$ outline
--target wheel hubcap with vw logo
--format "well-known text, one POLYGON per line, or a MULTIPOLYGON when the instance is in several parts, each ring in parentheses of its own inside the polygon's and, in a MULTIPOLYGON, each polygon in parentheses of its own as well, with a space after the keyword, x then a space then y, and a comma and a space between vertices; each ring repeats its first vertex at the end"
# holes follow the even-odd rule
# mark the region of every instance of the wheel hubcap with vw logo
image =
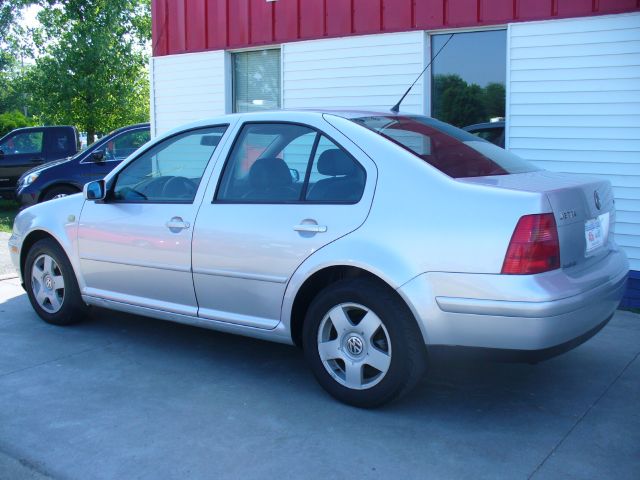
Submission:
POLYGON ((363 305, 352 303, 344 303, 331 308, 321 321, 318 333, 318 351, 323 365, 329 374, 340 384, 352 389, 363 390, 377 385, 385 376, 391 363, 391 344, 388 331, 378 316, 371 310, 363 305))

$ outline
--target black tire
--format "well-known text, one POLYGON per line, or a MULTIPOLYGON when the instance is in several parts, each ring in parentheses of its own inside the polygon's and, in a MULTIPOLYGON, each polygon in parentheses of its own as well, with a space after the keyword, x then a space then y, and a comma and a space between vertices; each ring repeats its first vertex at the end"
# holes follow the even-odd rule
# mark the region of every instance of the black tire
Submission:
POLYGON ((320 292, 311 304, 307 312, 303 329, 303 344, 305 355, 317 380, 326 391, 342 402, 362 408, 373 408, 395 400, 412 389, 422 377, 427 365, 427 353, 421 332, 412 313, 398 294, 382 282, 367 278, 340 280, 320 292), (374 349, 384 353, 389 361, 386 373, 366 365, 359 369, 360 389, 345 385, 348 381, 346 360, 353 358, 348 356, 348 343, 354 335, 358 335, 358 316, 367 311, 373 312, 383 327, 378 327, 374 336, 363 333, 364 351, 359 353, 360 359, 349 363, 353 365, 366 364, 374 349), (320 355, 319 342, 330 331, 327 342, 337 340, 343 358, 323 361, 320 355), (348 330, 340 336, 328 312, 345 311, 349 322, 348 330), (367 370, 373 372, 370 381, 365 374, 367 370), (379 348, 373 346, 383 338, 379 348))
POLYGON ((84 319, 88 313, 88 308, 82 299, 74 271, 65 253, 58 243, 48 238, 37 241, 28 251, 23 272, 25 287, 30 301, 35 311, 45 322, 56 325, 63 326, 76 323, 84 319), (41 276, 39 270, 46 262, 47 256, 53 260, 51 271, 55 273, 49 277, 54 280, 50 288, 45 287, 48 281, 45 277, 45 267, 41 276), (42 304, 39 303, 36 292, 43 292, 49 297, 42 304), (56 289, 55 280, 58 276, 62 277, 64 283, 62 288, 56 289), (34 265, 38 261, 38 274, 34 276, 34 265), (59 305, 58 309, 51 300, 55 298, 59 305))
POLYGON ((42 202, 48 201, 57 198, 77 193, 80 192, 75 188, 70 186, 66 186, 62 186, 54 187, 48 191, 46 193, 43 197, 42 202))

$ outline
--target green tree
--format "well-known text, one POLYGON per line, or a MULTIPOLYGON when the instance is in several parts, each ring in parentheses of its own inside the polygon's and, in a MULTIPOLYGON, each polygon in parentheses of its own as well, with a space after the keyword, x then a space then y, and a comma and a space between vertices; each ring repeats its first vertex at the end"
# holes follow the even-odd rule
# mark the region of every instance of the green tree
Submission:
POLYGON ((13 111, 0 114, 0 137, 13 130, 17 128, 24 127, 32 125, 32 122, 19 111, 13 111))
POLYGON ((447 75, 436 75, 433 80, 432 101, 432 116, 446 122, 460 127, 488 121, 493 117, 505 117, 505 86, 498 83, 490 83, 483 88, 475 84, 469 84, 456 74, 447 75))
POLYGON ((39 0, 44 8, 37 16, 42 26, 34 32, 34 41, 42 53, 29 73, 28 82, 35 107, 41 114, 41 120, 45 122, 77 125, 82 130, 86 131, 90 144, 94 139, 96 132, 108 131, 129 123, 148 121, 149 115, 148 52, 151 33, 150 0, 39 0))
POLYGON ((24 83, 25 59, 31 58, 31 51, 28 32, 19 23, 22 7, 28 4, 28 0, 0 0, 0 113, 18 110, 25 111, 27 97, 24 83))
POLYGON ((505 85, 498 83, 489 83, 483 90, 483 101, 486 114, 489 118, 496 117, 505 117, 505 100, 506 96, 505 85))
POLYGON ((432 108, 434 117, 456 126, 462 127, 468 125, 485 121, 486 115, 483 99, 484 97, 482 88, 475 84, 468 85, 459 75, 437 75, 434 80, 434 87, 432 108))

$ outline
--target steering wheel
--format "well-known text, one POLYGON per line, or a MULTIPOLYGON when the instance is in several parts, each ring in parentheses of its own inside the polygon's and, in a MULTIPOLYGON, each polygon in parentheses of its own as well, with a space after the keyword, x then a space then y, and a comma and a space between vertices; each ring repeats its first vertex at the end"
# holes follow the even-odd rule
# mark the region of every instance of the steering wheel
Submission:
POLYGON ((179 198, 189 198, 195 196, 197 188, 192 181, 185 177, 179 176, 168 178, 162 188, 161 195, 162 197, 179 198))

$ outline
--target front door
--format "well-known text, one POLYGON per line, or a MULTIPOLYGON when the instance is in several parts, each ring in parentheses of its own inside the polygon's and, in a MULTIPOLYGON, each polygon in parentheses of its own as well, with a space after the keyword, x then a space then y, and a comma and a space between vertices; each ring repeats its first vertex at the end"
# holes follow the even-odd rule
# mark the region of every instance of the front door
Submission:
MULTIPOLYGON (((369 210, 375 182, 375 170, 361 152, 349 152, 326 134, 310 126, 287 123, 246 123, 241 129, 228 157, 213 199, 205 197, 194 230, 193 253, 194 284, 200 308, 199 315, 204 318, 269 329, 279 323, 282 300, 288 280, 300 264, 315 251, 356 229, 363 223, 369 210)), ((348 143, 337 131, 332 134, 348 143)))
POLYGON ((81 214, 78 239, 81 268, 85 283, 82 294, 187 315, 197 315, 197 306, 191 272, 191 243, 194 223, 198 207, 201 201, 206 182, 201 182, 207 166, 224 134, 226 125, 191 130, 175 135, 155 145, 123 167, 109 182, 107 199, 103 203, 87 201, 81 214))

